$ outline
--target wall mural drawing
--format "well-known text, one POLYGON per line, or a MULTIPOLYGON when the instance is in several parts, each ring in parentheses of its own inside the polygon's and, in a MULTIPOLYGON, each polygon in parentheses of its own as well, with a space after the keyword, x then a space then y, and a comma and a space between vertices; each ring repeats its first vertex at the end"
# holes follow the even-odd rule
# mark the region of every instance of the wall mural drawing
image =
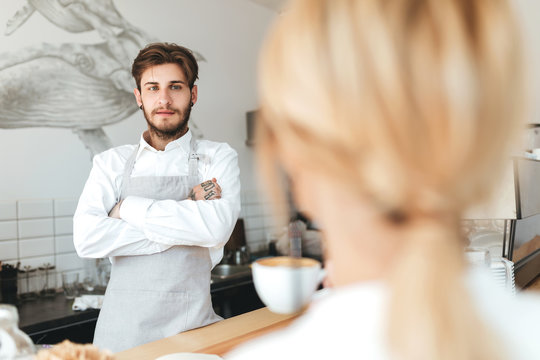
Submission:
MULTIPOLYGON (((89 150, 92 156, 111 147, 112 143, 104 131, 103 127, 123 120, 139 110, 133 96, 134 83, 131 76, 131 64, 138 51, 148 43, 158 41, 140 29, 127 22, 117 10, 112 0, 28 0, 6 23, 5 35, 12 35, 32 16, 37 13, 59 28, 71 33, 96 31, 102 41, 93 44, 73 43, 53 44, 45 43, 15 51, 0 54, 0 128, 51 127, 72 129, 89 150)), ((203 137, 198 128, 191 121, 190 126, 196 137, 203 137)), ((195 51, 196 58, 201 62, 205 59, 195 51)))

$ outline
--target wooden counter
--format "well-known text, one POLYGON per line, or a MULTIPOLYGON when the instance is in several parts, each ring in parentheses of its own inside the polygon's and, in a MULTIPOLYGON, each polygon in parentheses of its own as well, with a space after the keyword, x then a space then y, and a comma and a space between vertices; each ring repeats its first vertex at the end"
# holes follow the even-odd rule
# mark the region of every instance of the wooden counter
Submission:
POLYGON ((223 355, 236 346, 246 341, 288 325, 298 315, 280 315, 272 313, 265 307, 206 326, 146 344, 115 354, 115 360, 152 360, 160 356, 172 353, 189 352, 223 355))

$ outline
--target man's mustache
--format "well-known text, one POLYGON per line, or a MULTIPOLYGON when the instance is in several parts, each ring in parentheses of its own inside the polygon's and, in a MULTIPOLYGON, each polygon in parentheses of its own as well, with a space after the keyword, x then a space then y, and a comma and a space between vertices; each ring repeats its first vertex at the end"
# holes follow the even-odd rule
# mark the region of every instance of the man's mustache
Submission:
POLYGON ((160 111, 170 111, 175 113, 179 113, 179 110, 175 108, 167 107, 163 107, 155 109, 152 112, 152 114, 155 114, 160 111))

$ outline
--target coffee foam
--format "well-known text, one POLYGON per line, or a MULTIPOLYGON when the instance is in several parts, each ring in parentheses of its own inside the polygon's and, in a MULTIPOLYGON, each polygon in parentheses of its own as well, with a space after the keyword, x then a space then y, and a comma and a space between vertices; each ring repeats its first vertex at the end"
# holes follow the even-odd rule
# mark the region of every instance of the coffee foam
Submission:
POLYGON ((256 261, 257 264, 262 266, 277 267, 309 267, 318 266, 320 263, 316 260, 309 258, 297 258, 285 256, 280 256, 278 257, 264 258, 256 261))

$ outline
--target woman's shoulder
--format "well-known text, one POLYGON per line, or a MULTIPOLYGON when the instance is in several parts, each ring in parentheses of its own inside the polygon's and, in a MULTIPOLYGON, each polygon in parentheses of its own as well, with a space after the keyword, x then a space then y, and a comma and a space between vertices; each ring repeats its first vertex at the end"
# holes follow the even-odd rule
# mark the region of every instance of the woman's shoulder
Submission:
POLYGON ((340 359, 344 358, 387 359, 386 351, 383 340, 384 316, 383 310, 386 302, 386 291, 378 285, 370 284, 363 284, 337 289, 333 289, 323 294, 318 295, 308 310, 284 330, 278 331, 244 345, 235 350, 227 359, 241 360, 248 359, 274 359, 278 358, 291 359, 340 359))

